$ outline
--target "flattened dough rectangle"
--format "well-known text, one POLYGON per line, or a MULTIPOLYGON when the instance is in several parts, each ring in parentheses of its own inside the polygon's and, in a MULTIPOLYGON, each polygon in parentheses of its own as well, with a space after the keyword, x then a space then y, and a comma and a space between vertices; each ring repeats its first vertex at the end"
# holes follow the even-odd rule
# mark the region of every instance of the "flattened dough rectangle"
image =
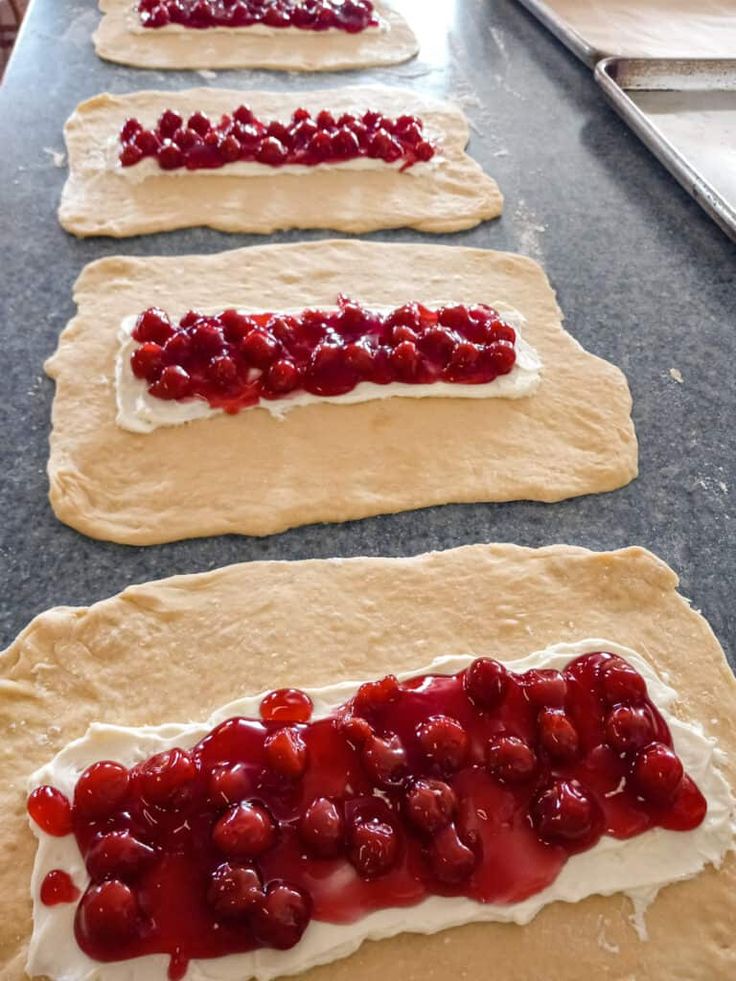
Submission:
MULTIPOLYGON (((0 658, 0 717, 5 735, 0 792, 0 849, 14 861, 0 863, 4 915, 0 919, 0 973, 6 981, 21 981, 31 925, 29 879, 36 845, 25 815, 26 779, 94 720, 123 725, 157 725, 167 720, 204 717, 231 698, 276 687, 321 685, 412 669, 451 652, 510 660, 555 643, 595 636, 609 637, 642 653, 682 696, 674 711, 684 719, 699 720, 727 754, 721 765, 732 787, 736 781, 736 742, 732 721, 736 708, 736 684, 718 643, 704 619, 677 593, 677 575, 650 553, 636 547, 603 554, 563 545, 535 550, 508 545, 479 545, 411 558, 252 563, 135 586, 87 609, 56 608, 38 616, 0 658)), ((732 978, 736 965, 732 928, 736 913, 736 863, 732 854, 719 871, 709 868, 695 878, 666 887, 646 913, 649 941, 640 942, 630 922, 631 904, 619 895, 551 905, 524 928, 494 923, 472 925, 429 936, 406 934, 364 946, 348 959, 302 974, 303 981, 353 981, 488 978, 488 963, 503 964, 503 978, 526 981, 588 981, 592 978, 709 981, 732 978)))
POLYGON ((164 69, 204 69, 259 68, 289 71, 334 71, 396 64, 412 58, 418 51, 417 41, 407 22, 387 3, 378 0, 374 5, 378 14, 388 26, 388 30, 361 32, 353 35, 343 31, 286 33, 281 31, 267 37, 241 32, 193 30, 174 33, 152 29, 136 32, 130 30, 135 0, 98 0, 103 17, 93 37, 97 55, 107 60, 137 67, 164 69))
POLYGON ((203 225, 227 232, 269 233, 288 228, 328 228, 351 233, 406 226, 429 232, 450 232, 473 226, 501 214, 503 200, 497 185, 465 151, 469 136, 468 124, 460 108, 407 90, 376 86, 355 87, 307 92, 279 93, 201 88, 175 92, 144 91, 123 95, 100 94, 80 104, 65 125, 70 173, 62 194, 59 218, 64 228, 78 236, 104 235, 121 237, 203 225), (403 173, 388 166, 378 170, 331 170, 317 165, 310 174, 291 174, 280 168, 264 167, 264 176, 227 176, 225 167, 216 173, 164 171, 137 182, 111 168, 109 140, 115 142, 125 119, 132 116, 151 126, 166 108, 176 109, 185 117, 198 110, 215 119, 245 103, 261 118, 286 121, 300 105, 315 113, 324 107, 338 113, 374 109, 392 117, 407 113, 421 116, 428 131, 439 136, 441 161, 436 165, 419 165, 403 173))
POLYGON ((637 474, 637 445, 630 416, 631 400, 625 378, 617 368, 583 350, 561 327, 561 314, 543 270, 530 259, 512 254, 456 247, 329 241, 308 244, 260 246, 213 255, 164 258, 104 258, 86 267, 75 286, 78 314, 67 327, 45 370, 57 381, 49 468, 51 502, 59 519, 90 536, 137 545, 225 533, 265 535, 310 522, 334 522, 446 503, 526 499, 550 501, 620 488, 637 474), (190 308, 217 311, 229 306, 269 310, 333 303, 341 291, 370 305, 400 305, 408 301, 507 302, 526 317, 525 337, 543 359, 542 383, 533 395, 522 399, 389 398, 352 405, 315 404, 291 410, 282 421, 257 408, 137 435, 116 426, 114 366, 121 320, 154 304, 180 314, 190 308))

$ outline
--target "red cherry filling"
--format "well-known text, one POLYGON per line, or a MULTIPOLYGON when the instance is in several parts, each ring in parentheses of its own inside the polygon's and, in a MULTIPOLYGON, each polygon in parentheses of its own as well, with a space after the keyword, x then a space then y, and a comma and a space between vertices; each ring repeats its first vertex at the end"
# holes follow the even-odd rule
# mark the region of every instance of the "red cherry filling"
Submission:
POLYGON ((343 817, 339 808, 333 801, 327 798, 322 797, 315 800, 307 809, 301 821, 299 828, 301 839, 307 848, 313 855, 323 858, 331 858, 337 856, 343 850, 345 830, 343 817))
POLYGON ((503 699, 506 687, 507 671, 498 661, 486 658, 479 658, 470 665, 465 674, 465 690, 469 699, 481 709, 492 709, 499 705, 503 699))
POLYGON ((598 808, 594 800, 576 780, 567 781, 559 780, 542 792, 532 806, 532 819, 542 840, 552 843, 570 843, 581 842, 595 834, 595 827, 601 820, 598 808))
POLYGON ((224 816, 216 823, 212 835, 214 844, 224 854, 237 859, 255 858, 273 846, 276 838, 276 827, 268 811, 260 804, 249 802, 242 802, 228 810, 224 816))
POLYGON ((90 818, 103 817, 115 810, 127 794, 129 777, 128 770, 119 764, 107 761, 102 761, 87 768, 80 777, 75 788, 74 803, 74 811, 90 818))
POLYGON ((70 876, 64 870, 54 869, 45 876, 40 888, 40 899, 43 904, 50 907, 64 903, 70 903, 79 899, 80 891, 74 884, 70 876))
MULTIPOLYGON (((417 904, 430 895, 465 896, 486 904, 518 902, 551 885, 570 856, 595 844, 603 833, 623 839, 657 826, 682 831, 699 826, 707 804, 673 750, 669 731, 631 667, 603 652, 573 659, 562 671, 512 672, 495 660, 481 658, 454 676, 384 677, 361 685, 355 696, 323 718, 313 719, 311 699, 298 689, 280 689, 263 697, 258 718, 231 718, 218 725, 194 747, 166 750, 128 770, 114 762, 93 763, 80 777, 71 803, 52 787, 37 788, 28 800, 29 815, 48 833, 74 833, 92 883, 80 899, 58 869, 41 886, 42 903, 77 902, 75 935, 82 950, 97 961, 113 961, 164 953, 171 957, 170 976, 181 977, 192 958, 215 958, 267 946, 281 950, 298 943, 309 921, 348 923, 376 910, 417 904)), ((231 310, 219 326, 192 314, 184 320, 199 331, 189 339, 194 348, 220 351, 228 336, 243 337, 241 315, 231 310)), ((426 314, 416 305, 386 328, 421 332, 426 314)), ((342 325, 348 337, 361 326, 353 309, 342 325)), ((458 310, 447 315, 458 325, 458 310)))
POLYGON ((407 792, 405 804, 407 814, 412 824, 422 831, 432 834, 449 824, 455 813, 457 806, 457 801, 455 793, 449 785, 443 781, 432 779, 421 779, 414 782, 407 792))
POLYGON ((254 934, 257 940, 264 946, 280 949, 289 949, 297 944, 309 922, 311 914, 311 905, 308 895, 299 888, 285 882, 273 882, 268 887, 264 901, 256 909, 252 923, 254 934))
POLYGON ((376 819, 354 824, 350 829, 348 839, 348 858, 358 873, 366 879, 371 879, 387 874, 397 863, 399 856, 399 840, 395 829, 390 823, 376 819))
POLYGON ((75 929, 78 941, 83 948, 85 944, 108 944, 114 947, 127 941, 135 935, 139 926, 140 913, 135 895, 128 886, 117 880, 108 880, 96 885, 90 886, 83 896, 77 910, 75 929))
POLYGON ((189 29, 202 30, 212 28, 244 28, 259 24, 276 29, 293 28, 310 31, 336 30, 351 33, 359 33, 371 27, 377 27, 379 23, 372 0, 259 0, 140 0, 136 6, 142 27, 155 29, 177 24, 189 29))
POLYGON ((682 781, 684 773, 682 762, 670 747, 662 743, 654 742, 645 747, 637 756, 632 767, 632 783, 644 798, 655 803, 665 803, 673 798, 682 781))
POLYGON ((264 744, 264 751, 267 766, 274 772, 285 777, 295 779, 303 775, 307 767, 308 757, 306 745, 297 729, 291 728, 283 728, 269 735, 264 744))
POLYGON ((261 718, 265 721, 270 721, 282 723, 292 723, 307 722, 311 717, 313 705, 309 696, 297 689, 280 689, 267 694, 262 701, 260 707, 261 718))
MULTIPOLYGON (((381 117, 378 128, 370 127, 350 114, 342 115, 337 123, 330 112, 322 111, 313 119, 306 110, 300 110, 286 123, 277 120, 265 121, 256 117, 248 107, 241 106, 230 115, 211 120, 201 112, 194 113, 184 125, 179 114, 167 109, 153 127, 147 129, 136 119, 127 119, 119 134, 119 162, 124 167, 134 166, 144 159, 152 158, 163 171, 184 167, 189 170, 216 169, 239 161, 260 163, 272 167, 295 165, 312 167, 323 164, 336 164, 363 158, 382 160, 388 164, 400 163, 402 171, 417 163, 430 161, 436 153, 435 145, 425 137, 421 118, 413 117, 410 125, 402 128, 399 121, 381 117)), ((482 323, 484 314, 477 315, 474 335, 483 334, 482 323)))
MULTIPOLYGON (((512 358, 500 368, 486 357, 502 334, 517 335, 491 308, 482 308, 487 340, 472 344, 461 338, 477 321, 479 308, 459 306, 431 310, 414 303, 382 315, 340 296, 336 310, 307 310, 293 317, 269 313, 246 315, 230 308, 215 316, 189 311, 176 325, 157 307, 140 314, 131 335, 139 345, 131 354, 132 374, 147 383, 150 395, 166 400, 201 398, 213 407, 235 412, 264 400, 277 400, 301 389, 321 398, 345 395, 362 382, 418 384, 445 383, 486 384, 512 369, 516 358, 514 346, 509 340, 512 358), (441 326, 439 320, 449 308, 456 328, 441 326), (473 348, 473 360, 462 355, 466 347, 473 348)), ((493 706, 502 698, 505 669, 490 659, 481 659, 467 671, 467 695, 479 705, 493 706)))
POLYGON ((531 779, 537 768, 537 759, 535 753, 528 744, 521 739, 513 736, 502 736, 492 738, 488 745, 486 757, 489 770, 501 782, 511 784, 522 783, 531 779))
POLYGON ((252 866, 223 863, 214 871, 207 893, 207 900, 218 916, 227 919, 235 918, 239 919, 248 916, 263 902, 264 894, 260 873, 252 866))
POLYGON ((41 830, 54 837, 62 837, 72 832, 72 812, 70 803, 66 796, 56 789, 47 785, 36 788, 30 795, 27 804, 28 814, 41 830))
POLYGON ((135 778, 139 786, 142 799, 150 804, 164 808, 183 806, 191 796, 198 773, 196 763, 187 751, 176 748, 157 754, 136 768, 135 778))
POLYGON ((134 837, 128 830, 123 831, 113 831, 100 837, 90 848, 86 857, 87 869, 91 879, 98 882, 110 878, 118 879, 128 882, 136 878, 155 858, 155 850, 134 837))
POLYGON ((435 716, 423 723, 417 730, 418 743, 429 763, 440 772, 447 773, 457 770, 463 765, 468 755, 469 743, 467 734, 459 722, 446 716, 435 716))

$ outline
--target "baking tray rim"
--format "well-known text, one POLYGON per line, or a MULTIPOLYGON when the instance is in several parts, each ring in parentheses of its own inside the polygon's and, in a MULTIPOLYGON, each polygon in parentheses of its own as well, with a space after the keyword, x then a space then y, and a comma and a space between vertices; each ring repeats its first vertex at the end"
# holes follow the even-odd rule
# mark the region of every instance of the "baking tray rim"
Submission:
POLYGON ((674 77, 678 74, 671 67, 678 64, 722 65, 730 66, 736 78, 736 59, 714 59, 650 58, 609 56, 602 59, 595 65, 594 72, 595 79, 614 108, 640 139, 710 216, 730 237, 736 241, 736 206, 724 198, 717 189, 691 165, 672 142, 655 126, 630 97, 617 79, 624 69, 634 64, 667 66, 670 77, 674 77))
POLYGON ((518 0, 518 2, 537 18, 541 23, 585 64, 593 70, 597 62, 613 53, 597 48, 592 45, 561 16, 542 0, 518 0))

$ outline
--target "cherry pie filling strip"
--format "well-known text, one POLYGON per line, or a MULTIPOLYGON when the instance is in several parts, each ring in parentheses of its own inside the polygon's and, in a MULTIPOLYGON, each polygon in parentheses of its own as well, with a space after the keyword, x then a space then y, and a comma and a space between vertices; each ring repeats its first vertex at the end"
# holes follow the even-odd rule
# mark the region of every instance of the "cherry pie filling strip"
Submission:
POLYGON ((354 35, 370 31, 385 30, 387 26, 371 0, 137 0, 131 10, 131 27, 132 31, 169 30, 177 31, 196 30, 240 31, 267 36, 285 31, 297 33, 307 37, 337 31, 354 35))
POLYGON ((242 105, 214 120, 199 110, 186 116, 169 107, 152 125, 146 126, 133 116, 123 123, 114 146, 114 169, 132 180, 160 172, 176 174, 198 172, 248 175, 278 171, 301 173, 315 167, 359 169, 378 169, 387 166, 407 172, 419 165, 438 161, 438 142, 427 133, 422 119, 410 113, 392 117, 371 109, 334 113, 325 107, 314 114, 304 108, 297 108, 287 120, 260 119, 249 106, 242 105))
POLYGON ((135 432, 205 417, 215 412, 235 413, 258 405, 278 416, 297 406, 323 401, 347 404, 395 396, 409 397, 522 398, 532 394, 540 382, 541 362, 535 350, 520 336, 524 318, 512 308, 485 304, 423 304, 413 301, 396 308, 377 308, 339 296, 336 308, 257 313, 230 309, 214 314, 190 311, 177 320, 158 308, 151 308, 122 322, 116 369, 118 424, 135 432))
POLYGON ((596 894, 654 892, 665 883, 692 876, 733 847, 732 798, 714 762, 715 745, 698 727, 679 720, 667 711, 676 697, 639 655, 608 640, 557 645, 508 665, 487 657, 440 658, 424 671, 313 690, 281 689, 229 704, 202 725, 131 728, 96 725, 31 778, 28 811, 39 845, 33 876, 34 927, 28 972, 54 975, 50 962, 67 972, 157 954, 169 957, 169 979, 182 978, 191 960, 238 957, 241 976, 273 977, 346 955, 366 939, 410 930, 429 932, 472 920, 529 921, 546 903, 596 894))

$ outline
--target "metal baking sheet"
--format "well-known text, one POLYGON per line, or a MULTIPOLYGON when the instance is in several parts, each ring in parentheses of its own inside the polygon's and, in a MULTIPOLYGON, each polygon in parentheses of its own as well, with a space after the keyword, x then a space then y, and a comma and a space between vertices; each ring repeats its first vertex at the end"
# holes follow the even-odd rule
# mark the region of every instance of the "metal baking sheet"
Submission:
POLYGON ((604 57, 615 56, 633 58, 736 58, 736 0, 516 0, 525 7, 586 64, 591 67, 604 57))
POLYGON ((629 59, 612 57, 600 61, 595 70, 595 77, 613 106, 648 147, 701 206, 736 241, 736 60, 629 59))
POLYGON ((564 18, 543 0, 517 0, 527 9, 582 61, 592 68, 607 53, 601 51, 590 43, 564 18))

